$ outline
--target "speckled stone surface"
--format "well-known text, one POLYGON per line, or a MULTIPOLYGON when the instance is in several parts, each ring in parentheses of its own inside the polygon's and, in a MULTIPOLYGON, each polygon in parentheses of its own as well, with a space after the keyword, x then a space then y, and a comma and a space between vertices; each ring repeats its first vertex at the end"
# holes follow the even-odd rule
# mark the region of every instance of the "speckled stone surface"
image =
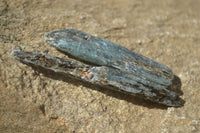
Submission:
POLYGON ((0 3, 0 132, 114 132, 147 132, 164 133, 171 132, 175 133, 186 132, 194 132, 198 133, 200 130, 200 88, 200 53, 200 27, 199 8, 200 2, 197 0, 192 0, 184 1, 180 0, 158 1, 150 0, 146 1, 126 0, 99 0, 95 1, 91 0, 86 1, 74 0, 56 0, 52 1, 48 0, 1 0, 0 3), (180 87, 183 93, 182 97, 186 102, 183 107, 179 108, 170 107, 168 108, 143 100, 124 95, 92 86, 83 86, 79 83, 73 84, 65 81, 55 75, 51 75, 47 76, 34 70, 26 65, 20 63, 14 59, 10 54, 12 50, 17 49, 48 54, 64 58, 68 58, 67 56, 57 51, 44 42, 43 36, 46 32, 70 28, 75 28, 118 44, 131 50, 162 63, 167 65, 181 80, 181 84, 174 84, 180 87))

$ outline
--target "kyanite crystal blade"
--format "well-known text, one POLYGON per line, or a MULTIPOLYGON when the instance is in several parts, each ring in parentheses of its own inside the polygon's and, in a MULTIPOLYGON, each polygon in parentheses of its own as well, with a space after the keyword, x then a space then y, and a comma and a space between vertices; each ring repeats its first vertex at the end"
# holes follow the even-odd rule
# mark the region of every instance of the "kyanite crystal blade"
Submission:
POLYGON ((44 69, 53 71, 56 73, 60 73, 71 76, 71 77, 95 84, 105 87, 118 91, 141 97, 152 101, 155 102, 169 106, 182 106, 184 102, 179 97, 177 94, 169 90, 164 86, 160 84, 156 84, 155 82, 149 81, 137 76, 133 75, 132 73, 109 67, 105 66, 96 66, 85 64, 81 62, 73 60, 60 58, 53 56, 37 53, 26 52, 18 50, 13 50, 12 54, 16 59, 24 63, 29 65, 39 67, 37 66, 44 68, 44 69))
POLYGON ((145 80, 151 81, 164 86, 169 86, 172 84, 171 80, 173 79, 174 75, 172 71, 166 66, 160 63, 148 58, 138 54, 121 46, 104 39, 99 38, 83 32, 73 29, 65 29, 67 30, 62 30, 50 32, 45 34, 45 41, 50 45, 61 51, 66 53, 70 55, 83 61, 89 62, 97 65, 110 67, 118 69, 125 72, 130 73, 145 80))

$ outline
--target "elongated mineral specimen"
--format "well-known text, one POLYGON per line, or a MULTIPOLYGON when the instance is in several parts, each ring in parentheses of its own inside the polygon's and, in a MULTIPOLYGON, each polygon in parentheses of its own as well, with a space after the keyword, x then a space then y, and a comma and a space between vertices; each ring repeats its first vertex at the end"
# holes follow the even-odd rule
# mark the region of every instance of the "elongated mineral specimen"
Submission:
POLYGON ((121 46, 100 38, 91 35, 74 29, 63 30, 50 32, 45 34, 45 41, 52 46, 61 51, 75 58, 84 62, 77 61, 68 59, 64 59, 48 55, 36 53, 27 52, 15 50, 11 53, 14 57, 24 63, 42 67, 46 69, 61 73, 95 84, 111 88, 112 89, 130 94, 137 96, 139 96, 152 101, 169 106, 182 106, 184 102, 179 97, 176 93, 171 91, 168 89, 172 84, 172 80, 174 76, 173 72, 166 66, 141 55, 140 55, 121 46))

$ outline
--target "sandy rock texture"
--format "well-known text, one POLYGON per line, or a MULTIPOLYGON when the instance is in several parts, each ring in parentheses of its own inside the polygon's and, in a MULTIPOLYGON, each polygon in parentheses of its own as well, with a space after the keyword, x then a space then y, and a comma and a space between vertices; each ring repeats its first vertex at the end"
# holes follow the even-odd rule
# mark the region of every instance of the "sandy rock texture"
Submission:
POLYGON ((90 132, 98 133, 110 132, 133 133, 146 132, 163 133, 200 132, 200 66, 200 13, 200 0, 162 0, 158 1, 152 0, 143 0, 141 1, 133 0, 48 0, 0 0, 0 132, 90 132), (54 55, 59 57, 68 58, 67 56, 59 52, 44 42, 44 33, 55 30, 63 29, 74 28, 111 41, 169 66, 181 80, 181 90, 183 93, 182 97, 186 102, 184 106, 179 108, 168 107, 168 108, 137 98, 103 89, 95 88, 95 86, 85 86, 80 83, 72 84, 71 79, 67 79, 54 75, 47 76, 34 70, 30 67, 23 64, 14 59, 10 54, 13 49, 19 49, 27 51, 44 53, 54 55))

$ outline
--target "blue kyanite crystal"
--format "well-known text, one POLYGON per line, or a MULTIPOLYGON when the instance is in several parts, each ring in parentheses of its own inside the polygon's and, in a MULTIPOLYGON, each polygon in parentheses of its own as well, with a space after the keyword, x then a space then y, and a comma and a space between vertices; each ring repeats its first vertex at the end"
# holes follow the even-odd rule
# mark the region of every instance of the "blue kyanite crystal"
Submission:
POLYGON ((178 94, 177 94, 169 89, 172 83, 174 76, 173 72, 166 66, 160 63, 136 53, 121 46, 104 39, 99 38, 83 32, 73 29, 65 29, 67 30, 53 31, 45 34, 45 40, 48 44, 78 60, 79 61, 73 60, 60 58, 53 56, 43 54, 20 51, 21 50, 15 50, 11 53, 15 58, 26 64, 33 66, 39 66, 45 69, 50 70, 56 72, 65 74, 75 78, 81 79, 88 82, 102 86, 108 87, 118 91, 141 97, 152 101, 169 106, 181 106, 184 104, 183 100, 179 98, 178 94))

